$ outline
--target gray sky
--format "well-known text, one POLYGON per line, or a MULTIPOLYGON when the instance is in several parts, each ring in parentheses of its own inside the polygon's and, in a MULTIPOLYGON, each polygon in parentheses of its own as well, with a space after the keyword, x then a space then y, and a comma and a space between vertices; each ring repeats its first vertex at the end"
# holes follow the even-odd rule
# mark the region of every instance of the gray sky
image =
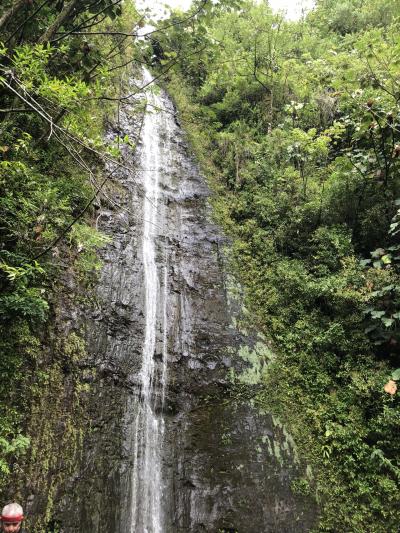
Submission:
POLYGON ((300 17, 302 9, 310 9, 314 4, 314 0, 269 0, 269 3, 274 10, 277 11, 282 10, 286 12, 288 18, 292 19, 296 19, 300 17))
MULTIPOLYGON (((286 13, 288 18, 295 19, 300 16, 302 8, 310 9, 315 2, 312 0, 268 0, 274 10, 284 10, 286 13)), ((190 6, 191 0, 170 0, 165 2, 161 0, 138 0, 138 6, 142 8, 144 7, 148 7, 157 11, 163 10, 165 4, 175 7, 186 9, 190 6)))

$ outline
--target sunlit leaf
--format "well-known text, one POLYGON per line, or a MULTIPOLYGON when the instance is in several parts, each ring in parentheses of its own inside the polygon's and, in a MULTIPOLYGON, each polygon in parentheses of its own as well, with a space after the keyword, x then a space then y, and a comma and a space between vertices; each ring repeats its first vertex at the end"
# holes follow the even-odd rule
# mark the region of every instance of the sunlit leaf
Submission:
POLYGON ((384 386, 384 391, 389 394, 392 395, 396 394, 397 388, 396 382, 394 380, 390 379, 384 386))

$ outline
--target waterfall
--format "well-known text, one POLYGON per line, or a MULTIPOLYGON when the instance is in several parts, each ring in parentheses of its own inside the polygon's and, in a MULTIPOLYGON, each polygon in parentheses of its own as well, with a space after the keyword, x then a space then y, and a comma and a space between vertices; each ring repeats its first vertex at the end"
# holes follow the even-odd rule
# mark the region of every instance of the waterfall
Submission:
MULTIPOLYGON (((140 394, 137 398, 137 411, 133 436, 132 500, 130 527, 130 533, 161 533, 163 529, 162 495, 163 485, 161 461, 164 429, 163 408, 165 397, 167 370, 167 312, 168 262, 166 256, 162 273, 158 272, 156 260, 157 234, 160 212, 159 208, 160 192, 160 178, 162 170, 168 164, 168 152, 162 144, 160 133, 163 117, 160 111, 161 101, 150 88, 147 93, 147 106, 142 129, 142 147, 140 159, 140 172, 143 177, 144 196, 143 201, 143 221, 142 254, 144 281, 144 306, 145 324, 140 377, 140 394), (161 346, 161 354, 156 354, 158 317, 160 317, 162 331, 161 346)), ((145 69, 143 83, 145 86, 151 79, 150 73, 145 69)))
MULTIPOLYGON (((291 492, 291 482, 306 475, 297 460, 292 441, 280 424, 232 389, 232 377, 237 379, 251 362, 265 361, 270 349, 252 332, 241 332, 242 311, 237 288, 228 289, 221 251, 226 241, 212 220, 208 200, 210 191, 193 158, 184 134, 177 122, 173 103, 166 93, 150 84, 147 93, 147 106, 137 151, 124 142, 121 147, 123 167, 116 169, 113 185, 108 192, 115 204, 112 209, 104 205, 99 226, 112 238, 102 252, 104 264, 98 287, 98 305, 87 318, 90 364, 96 363, 96 373, 92 376, 89 419, 92 429, 86 437, 81 464, 62 500, 61 525, 65 533, 88 531, 95 533, 185 533, 203 531, 221 531, 303 533, 312 529, 316 514, 313 505, 291 492)), ((138 134, 138 102, 131 100, 121 105, 118 123, 110 133, 110 140, 122 134, 134 140, 138 134)), ((151 74, 145 71, 141 86, 151 81, 151 74)), ((260 373, 258 366, 248 369, 251 377, 260 373)), ((137 83, 131 79, 131 92, 137 92, 137 83)))

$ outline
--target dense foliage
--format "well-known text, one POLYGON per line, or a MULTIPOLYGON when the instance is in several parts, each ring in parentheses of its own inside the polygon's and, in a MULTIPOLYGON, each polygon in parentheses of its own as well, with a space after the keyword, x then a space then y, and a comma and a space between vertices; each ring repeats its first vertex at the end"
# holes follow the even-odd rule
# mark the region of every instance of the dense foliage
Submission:
MULTIPOLYGON (((400 178, 400 33, 398 0, 318 0, 316 9, 301 21, 289 22, 272 12, 266 2, 195 0, 188 24, 181 24, 188 17, 177 11, 164 31, 150 35, 150 53, 155 68, 168 77, 168 87, 175 98, 196 153, 215 190, 214 205, 217 216, 233 240, 232 265, 245 290, 249 319, 273 341, 277 356, 268 365, 257 400, 261 406, 275 411, 286 421, 310 467, 292 489, 316 497, 322 509, 317 531, 385 532, 399 529, 400 441, 398 435, 400 417, 398 392, 400 343, 400 178)), ((62 390, 65 359, 84 350, 75 335, 61 348, 63 363, 48 372, 43 355, 43 337, 53 316, 58 277, 66 267, 85 284, 98 266, 95 251, 105 238, 92 227, 97 205, 107 200, 103 186, 108 180, 104 167, 118 156, 118 144, 132 140, 116 139, 115 146, 104 146, 103 130, 105 114, 114 112, 121 92, 121 69, 142 60, 130 33, 140 19, 131 3, 120 0, 3 0, 0 7, 0 292, 0 482, 9 479, 10 463, 30 446, 26 422, 32 395, 51 382, 62 390)))
MULTIPOLYGON (((29 447, 28 416, 33 420, 32 399, 57 380, 57 385, 62 392, 63 368, 71 368, 63 359, 73 356, 76 350, 67 349, 67 339, 63 339, 58 352, 51 355, 51 367, 43 352, 57 299, 57 281, 66 269, 83 285, 90 283, 90 277, 99 265, 95 250, 106 241, 92 223, 98 207, 106 200, 105 193, 108 177, 103 167, 119 156, 116 147, 105 146, 103 139, 106 116, 114 117, 117 106, 113 100, 120 96, 124 63, 130 66, 135 57, 134 39, 129 34, 140 20, 133 3, 107 0, 31 1, 1 1, 0 12, 0 134, 0 329, 0 488, 9 477, 10 463, 29 447)), ((46 465, 40 463, 38 467, 44 477, 46 465)), ((53 459, 42 457, 48 466, 53 459)))
MULTIPOLYGON (((397 0, 319 0, 314 11, 300 21, 290 22, 272 12, 266 2, 239 1, 206 3, 185 30, 175 25, 152 41, 155 65, 161 70, 173 60, 177 65, 170 71, 168 87, 176 101, 196 153, 213 184, 215 210, 233 240, 233 265, 244 288, 251 319, 273 341, 277 355, 264 376, 264 391, 258 397, 260 404, 282 415, 314 473, 298 480, 293 489, 316 496, 322 511, 317 531, 387 532, 397 529, 400 517, 398 504, 400 475, 399 398, 396 392, 400 349, 399 189, 400 149, 400 27, 397 17, 400 5, 397 0)), ((180 21, 183 15, 176 11, 171 21, 180 21)), ((203 5, 198 1, 192 12, 203 5)))

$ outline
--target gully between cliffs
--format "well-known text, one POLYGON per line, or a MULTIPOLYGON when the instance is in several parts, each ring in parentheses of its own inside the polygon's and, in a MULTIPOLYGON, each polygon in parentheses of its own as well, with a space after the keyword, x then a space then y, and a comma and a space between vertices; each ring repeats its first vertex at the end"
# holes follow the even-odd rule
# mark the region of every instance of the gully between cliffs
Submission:
MULTIPOLYGON (((230 394, 230 373, 243 367, 239 352, 255 350, 256 340, 245 336, 233 327, 235 313, 228 302, 222 250, 225 243, 220 231, 211 221, 207 186, 190 154, 182 131, 177 123, 174 106, 165 93, 148 89, 146 110, 140 133, 132 105, 121 108, 119 130, 112 133, 141 139, 136 150, 129 146, 123 146, 123 168, 116 169, 114 187, 109 189, 113 205, 101 210, 98 222, 101 229, 110 236, 110 242, 102 252, 104 264, 98 288, 97 306, 85 319, 91 364, 98 370, 92 384, 91 425, 84 447, 82 462, 61 505, 61 527, 64 532, 130 533, 229 532, 249 533, 310 531, 315 513, 306 501, 291 494, 290 482, 301 472, 293 445, 283 428, 268 415, 260 413, 247 401, 230 394)), ((144 85, 151 75, 145 72, 144 85)))

